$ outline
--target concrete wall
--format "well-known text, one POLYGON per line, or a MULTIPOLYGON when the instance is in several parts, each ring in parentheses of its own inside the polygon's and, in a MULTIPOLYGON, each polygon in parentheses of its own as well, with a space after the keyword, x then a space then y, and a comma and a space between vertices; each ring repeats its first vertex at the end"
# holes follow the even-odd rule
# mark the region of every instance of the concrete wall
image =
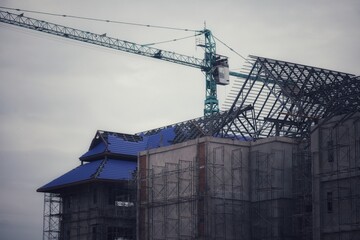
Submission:
POLYGON ((274 138, 263 139, 252 143, 251 148, 251 171, 253 172, 252 177, 252 201, 280 198, 292 198, 292 164, 293 154, 296 148, 297 144, 294 140, 282 137, 272 137, 274 138), (256 180, 257 177, 260 181, 256 180))
POLYGON ((206 143, 206 193, 204 219, 205 217, 206 228, 203 235, 207 238, 218 239, 234 239, 239 238, 247 239, 250 235, 249 221, 250 215, 249 207, 250 195, 250 188, 249 154, 250 144, 247 142, 237 142, 221 139, 211 139, 209 138, 206 143))
POLYGON ((293 148, 297 146, 294 141, 279 137, 251 142, 244 142, 206 137, 171 146, 155 149, 140 153, 139 160, 139 202, 139 239, 260 239, 290 239, 291 233, 291 222, 292 164, 293 148))
POLYGON ((233 221, 244 215, 235 216, 234 212, 239 213, 249 199, 247 170, 248 166, 248 151, 249 143, 239 142, 228 140, 208 138, 203 138, 167 147, 156 149, 141 153, 139 159, 140 180, 139 184, 140 192, 139 229, 139 239, 171 239, 188 238, 207 239, 211 236, 222 237, 233 233, 242 228, 234 227, 233 221), (151 203, 151 207, 146 206, 151 203))
POLYGON ((250 189, 251 193, 252 224, 252 239, 292 239, 292 216, 293 212, 292 187, 292 168, 294 152, 296 148, 297 144, 294 140, 280 137, 274 137, 272 138, 264 139, 251 143, 251 152, 250 156, 251 170, 251 185, 250 189))

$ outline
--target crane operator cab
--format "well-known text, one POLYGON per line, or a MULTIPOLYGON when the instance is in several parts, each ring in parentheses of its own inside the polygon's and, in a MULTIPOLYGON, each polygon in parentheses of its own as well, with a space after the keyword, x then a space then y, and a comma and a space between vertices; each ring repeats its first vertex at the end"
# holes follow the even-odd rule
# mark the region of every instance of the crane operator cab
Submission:
POLYGON ((228 58, 224 56, 218 55, 216 55, 215 66, 214 66, 215 68, 213 74, 216 84, 223 85, 228 85, 229 83, 229 71, 228 58))

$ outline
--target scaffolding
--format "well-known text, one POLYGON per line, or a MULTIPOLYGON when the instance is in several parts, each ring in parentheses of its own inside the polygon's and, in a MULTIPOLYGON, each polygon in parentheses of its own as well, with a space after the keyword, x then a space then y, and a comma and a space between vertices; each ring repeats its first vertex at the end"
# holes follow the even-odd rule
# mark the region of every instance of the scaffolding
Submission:
POLYGON ((320 221, 319 238, 327 240, 354 240, 360 238, 360 156, 360 122, 358 117, 351 118, 350 118, 324 124, 319 129, 319 167, 316 173, 315 178, 319 187, 318 196, 319 203, 316 210, 317 217, 320 221))
POLYGON ((62 204, 62 200, 59 194, 53 193, 45 193, 44 196, 44 203, 43 224, 43 240, 56 240, 60 239, 60 224, 61 220, 62 204))
MULTIPOLYGON (((140 179, 141 182, 146 181, 146 197, 140 204, 140 209, 146 208, 147 217, 144 223, 147 226, 141 230, 146 231, 147 239, 187 239, 194 238, 196 234, 196 228, 197 224, 196 219, 197 204, 196 187, 196 174, 194 161, 179 160, 178 163, 167 163, 163 166, 151 166, 146 175, 140 173, 144 178, 140 179)), ((145 237, 140 238, 145 240, 145 237)))
POLYGON ((136 239, 136 184, 130 180, 117 183, 93 183, 83 184, 76 187, 70 187, 62 189, 59 193, 45 193, 44 202, 44 213, 43 240, 94 239, 94 240, 117 239, 136 239))
POLYGON ((249 209, 250 203, 248 186, 249 170, 248 159, 243 158, 243 149, 239 148, 231 150, 226 150, 224 146, 220 146, 212 149, 209 153, 208 160, 206 165, 207 173, 206 171, 208 190, 206 194, 207 204, 207 234, 211 239, 249 239, 250 233, 250 213, 249 209))
POLYGON ((286 179, 284 174, 285 152, 284 150, 279 150, 271 149, 270 152, 255 151, 251 153, 252 175, 252 184, 251 188, 252 194, 251 217, 252 221, 252 239, 259 240, 272 239, 270 240, 290 239, 291 235, 291 215, 292 211, 291 207, 292 199, 286 192, 284 184, 290 180, 286 179))
MULTIPOLYGON (((140 163, 144 168, 140 167, 140 197, 140 228, 140 239, 230 239, 279 240, 292 239, 292 213, 291 174, 285 174, 285 167, 291 168, 291 161, 286 163, 286 156, 291 156, 292 142, 283 149, 268 149, 270 145, 258 146, 259 150, 249 153, 250 144, 245 144, 241 147, 235 145, 209 142, 205 141, 197 144, 198 152, 197 157, 192 160, 163 159, 155 152, 140 157, 140 163), (153 164, 151 159, 155 159, 153 164), (143 163, 149 161, 147 165, 143 163)), ((283 143, 277 143, 279 147, 283 143)))
POLYGON ((240 199, 244 191, 240 177, 239 173, 245 169, 241 162, 241 152, 237 151, 232 153, 231 163, 235 167, 229 166, 225 167, 224 158, 224 149, 220 147, 214 149, 208 160, 180 160, 175 163, 166 163, 162 166, 151 165, 147 170, 147 174, 143 176, 142 182, 146 182, 147 194, 143 202, 140 202, 142 209, 147 213, 146 232, 142 239, 242 239, 246 239, 245 228, 242 224, 238 225, 243 221, 248 220, 244 213, 246 203, 240 199))
POLYGON ((292 184, 293 206, 293 229, 294 239, 299 240, 308 240, 312 239, 312 188, 311 155, 310 144, 307 139, 299 144, 293 154, 292 173, 293 177, 292 180, 292 184))

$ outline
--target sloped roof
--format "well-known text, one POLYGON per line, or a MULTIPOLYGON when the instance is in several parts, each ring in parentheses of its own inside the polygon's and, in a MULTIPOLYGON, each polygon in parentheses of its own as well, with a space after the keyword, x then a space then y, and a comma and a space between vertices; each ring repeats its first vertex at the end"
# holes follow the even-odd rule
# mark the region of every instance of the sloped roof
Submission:
POLYGON ((227 125, 240 115, 247 111, 251 110, 252 106, 244 106, 246 107, 233 109, 232 113, 224 112, 217 113, 210 117, 202 117, 182 122, 159 128, 134 134, 127 134, 98 130, 90 146, 89 150, 80 157, 80 161, 93 161, 103 157, 105 155, 113 157, 136 159, 139 152, 151 149, 170 145, 205 136, 223 137, 234 138, 241 140, 250 140, 244 135, 240 135, 236 136, 233 131, 224 131, 227 125))
POLYGON ((106 131, 98 131, 90 146, 89 150, 79 158, 83 161, 90 161, 95 160, 98 158, 102 158, 104 154, 112 156, 117 156, 136 159, 139 152, 142 151, 162 146, 166 146, 171 145, 174 138, 175 134, 173 129, 166 129, 150 135, 141 134, 137 134, 133 135, 106 131))
POLYGON ((90 181, 113 180, 111 181, 128 180, 132 179, 132 173, 136 170, 137 164, 136 162, 124 160, 102 159, 103 160, 98 160, 88 163, 86 163, 72 170, 57 178, 45 185, 41 187, 36 191, 40 192, 44 192, 53 191, 71 185, 78 184, 90 181))
POLYGON ((102 154, 115 154, 125 156, 133 157, 137 157, 138 152, 146 149, 146 142, 142 137, 131 135, 119 133, 104 131, 98 131, 88 151, 80 157, 80 161, 86 159, 96 156, 103 157, 102 154), (130 136, 135 136, 131 138, 130 136))

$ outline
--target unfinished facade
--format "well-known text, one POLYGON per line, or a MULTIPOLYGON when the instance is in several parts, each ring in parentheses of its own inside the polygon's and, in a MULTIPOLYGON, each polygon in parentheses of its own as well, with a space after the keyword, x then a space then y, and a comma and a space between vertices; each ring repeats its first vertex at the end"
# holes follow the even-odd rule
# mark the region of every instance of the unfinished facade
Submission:
POLYGON ((126 182, 109 183, 103 182, 95 182, 54 190, 57 193, 45 193, 45 203, 50 205, 45 207, 49 214, 44 214, 44 239, 98 239, 102 240, 122 238, 125 239, 135 239, 135 201, 133 192, 136 189, 128 186, 126 182))
POLYGON ((311 142, 313 174, 313 204, 314 240, 351 240, 360 239, 360 136, 360 113, 355 114, 338 116, 322 124, 316 129, 312 135, 311 142))
POLYGON ((245 142, 206 137, 167 147, 150 150, 139 155, 139 198, 138 233, 139 239, 293 239, 292 226, 292 156, 297 144, 291 139, 277 137, 256 142, 245 142))

